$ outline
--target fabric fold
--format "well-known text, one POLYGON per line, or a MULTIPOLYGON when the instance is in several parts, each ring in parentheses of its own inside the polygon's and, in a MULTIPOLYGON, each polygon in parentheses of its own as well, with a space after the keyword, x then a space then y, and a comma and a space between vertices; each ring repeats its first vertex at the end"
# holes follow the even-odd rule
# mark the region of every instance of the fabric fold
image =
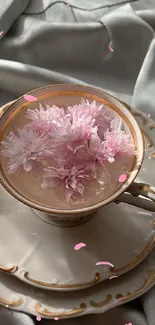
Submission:
MULTIPOLYGON (((155 119, 154 95, 155 91, 155 19, 154 0, 144 0, 132 1, 124 5, 122 0, 46 0, 0 0, 0 106, 36 88, 50 84, 65 83, 88 85, 104 89, 119 98, 139 109, 147 114, 151 114, 151 118, 155 119)), ((134 301, 125 305, 113 309, 102 315, 92 315, 71 319, 59 320, 62 325, 136 325, 155 325, 155 286, 150 291, 134 301)), ((0 325, 38 325, 36 318, 0 307, 0 325)), ((52 325, 56 324, 54 320, 41 319, 40 325, 52 325)), ((155 263, 154 258, 151 263, 155 263)))
POLYGON ((135 107, 141 111, 149 113, 153 119, 155 119, 154 98, 155 78, 155 39, 153 39, 151 43, 149 48, 142 66, 135 85, 132 102, 133 107, 135 107))
POLYGON ((17 62, 5 60, 0 60, 0 88, 11 92, 12 93, 16 94, 16 96, 20 96, 25 93, 33 89, 41 87, 50 84, 62 83, 77 84, 81 84, 86 85, 87 83, 82 82, 82 81, 54 71, 24 64, 17 62))
POLYGON ((0 32, 3 31, 3 33, 0 37, 0 41, 1 40, 11 27, 12 25, 16 20, 22 13, 26 8, 30 0, 21 0, 23 1, 17 0, 0 0, 0 32))

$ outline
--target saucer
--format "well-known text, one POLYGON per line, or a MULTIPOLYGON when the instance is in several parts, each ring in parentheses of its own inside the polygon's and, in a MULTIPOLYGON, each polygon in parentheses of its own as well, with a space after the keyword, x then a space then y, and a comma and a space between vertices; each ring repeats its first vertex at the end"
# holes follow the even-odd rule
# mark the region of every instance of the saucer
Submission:
MULTIPOLYGON (((70 228, 56 227, 43 221, 36 216, 31 209, 15 199, 1 186, 0 191, 0 269, 34 286, 51 290, 66 291, 83 289, 94 285, 113 276, 117 276, 129 271, 141 262, 153 248, 155 241, 154 231, 155 221, 155 214, 145 210, 122 203, 118 204, 112 203, 102 209, 95 215, 93 219, 82 225, 70 228), (85 247, 75 251, 75 246, 80 243, 84 243, 85 247), (113 265, 113 267, 108 265, 95 265, 102 261, 107 262, 113 265)), ((142 114, 134 110, 132 113, 139 118, 145 128, 146 151, 144 163, 138 176, 137 180, 141 182, 150 182, 155 184, 155 175, 151 172, 154 168, 154 160, 150 159, 155 151, 151 137, 151 133, 154 133, 147 125, 153 122, 142 114)))
POLYGON ((6 190, 1 187, 0 194, 0 269, 5 271, 32 285, 51 290, 76 290, 85 288, 116 275, 122 274, 130 270, 143 260, 154 246, 155 239, 154 234, 155 222, 155 214, 124 204, 120 204, 112 203, 100 210, 91 220, 84 224, 74 227, 56 227, 43 221, 36 216, 31 209, 14 199, 6 190), (86 246, 77 251, 74 247, 82 241, 86 246), (106 261, 115 266, 97 265, 95 264, 101 261, 106 261))
POLYGON ((42 290, 38 288, 34 288, 20 281, 14 277, 11 277, 7 274, 0 272, 0 304, 8 308, 43 318, 54 319, 56 320, 66 318, 70 318, 78 316, 83 316, 89 314, 99 314, 137 298, 151 288, 155 283, 155 249, 139 266, 138 266, 133 270, 126 274, 125 274, 118 278, 106 280, 94 287, 74 292, 74 291, 66 293, 67 292, 50 292, 46 290, 42 290))

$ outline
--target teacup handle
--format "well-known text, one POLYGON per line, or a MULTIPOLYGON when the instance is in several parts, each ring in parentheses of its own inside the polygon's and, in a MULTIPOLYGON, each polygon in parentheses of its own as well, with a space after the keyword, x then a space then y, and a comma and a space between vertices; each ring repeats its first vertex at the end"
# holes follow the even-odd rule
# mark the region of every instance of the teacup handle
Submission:
POLYGON ((128 188, 126 192, 125 192, 116 199, 115 202, 118 203, 124 202, 125 203, 136 206, 149 211, 155 212, 155 187, 145 183, 141 183, 133 182, 128 188))

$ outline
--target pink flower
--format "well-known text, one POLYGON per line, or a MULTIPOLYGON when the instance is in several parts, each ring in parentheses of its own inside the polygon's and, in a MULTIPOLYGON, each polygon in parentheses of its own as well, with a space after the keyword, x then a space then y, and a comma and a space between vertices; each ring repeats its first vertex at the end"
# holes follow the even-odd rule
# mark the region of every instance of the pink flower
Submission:
POLYGON ((77 193, 81 195, 82 197, 85 187, 86 181, 90 179, 92 176, 92 171, 88 166, 80 165, 73 165, 69 166, 65 165, 65 162, 61 162, 58 167, 59 168, 56 168, 52 166, 48 168, 45 168, 44 171, 43 182, 41 186, 44 188, 49 187, 54 188, 58 186, 63 185, 65 190, 67 201, 69 201, 73 194, 77 193))
POLYGON ((82 100, 81 104, 75 105, 66 109, 57 107, 56 105, 50 106, 47 104, 45 110, 41 104, 37 110, 28 109, 25 116, 31 121, 22 128, 17 130, 17 135, 11 132, 2 143, 3 147, 2 154, 9 159, 8 166, 8 172, 18 174, 22 171, 29 172, 38 166, 42 176, 41 188, 63 186, 68 203, 71 198, 77 198, 76 194, 83 196, 84 191, 88 181, 92 180, 101 185, 109 175, 106 166, 107 162, 113 163, 119 156, 121 159, 135 154, 135 149, 130 140, 130 136, 123 131, 123 126, 122 119, 118 116, 114 118, 114 114, 112 110, 103 105, 98 104, 94 101, 90 104, 88 100, 82 100))
POLYGON ((123 124, 122 119, 118 116, 116 117, 111 121, 110 126, 110 130, 121 131, 122 131, 123 124))
POLYGON ((117 130, 119 131, 115 130, 109 131, 109 130, 105 133, 104 146, 105 146, 104 153, 106 159, 110 162, 114 162, 116 157, 120 156, 125 157, 135 155, 135 148, 133 144, 130 140, 130 136, 123 131, 117 130))
POLYGON ((72 111, 74 111, 78 113, 78 115, 89 116, 90 116, 92 120, 93 118, 94 126, 97 126, 97 132, 101 139, 103 139, 104 134, 106 130, 110 127, 110 124, 112 120, 112 117, 110 113, 110 109, 103 105, 97 105, 95 100, 91 103, 90 104, 88 100, 81 99, 81 104, 72 106, 74 107, 68 107, 68 112, 71 116, 72 111))
POLYGON ((53 149, 50 147, 49 140, 47 136, 40 136, 32 130, 27 129, 27 125, 21 129, 18 129, 18 136, 16 135, 12 132, 6 137, 6 141, 2 141, 2 144, 4 148, 2 151, 3 156, 9 158, 8 169, 9 174, 14 173, 20 174, 18 173, 23 169, 28 172, 31 171, 35 164, 46 157, 50 157, 53 153, 53 149))
POLYGON ((67 116, 64 116, 64 117, 57 119, 55 126, 49 131, 49 135, 51 138, 56 140, 58 144, 60 143, 64 143, 65 139, 65 138, 69 132, 70 128, 70 122, 67 116))
MULTIPOLYGON (((43 108, 41 104, 39 104, 40 108, 34 110, 28 109, 26 114, 27 118, 31 120, 32 121, 29 125, 29 127, 39 134, 41 134, 46 133, 44 134, 50 133, 51 136, 56 136, 58 130, 59 131, 63 127, 65 120, 66 122, 65 112, 63 108, 60 108, 55 105, 52 106, 46 105, 46 109, 43 108)), ((59 137, 63 134, 62 130, 60 131, 59 137)))
POLYGON ((66 142, 67 140, 67 148, 74 152, 74 153, 80 148, 84 147, 86 143, 91 137, 92 135, 97 134, 98 127, 96 126, 95 125, 95 119, 88 113, 90 112, 85 111, 81 105, 76 105, 72 107, 68 107, 67 112, 67 116, 69 117, 70 121, 70 127, 68 127, 66 136, 64 138, 66 142))
POLYGON ((94 135, 89 142, 89 147, 88 151, 90 159, 95 163, 97 163, 102 166, 103 166, 104 163, 106 159, 105 154, 105 143, 100 139, 98 135, 94 135))

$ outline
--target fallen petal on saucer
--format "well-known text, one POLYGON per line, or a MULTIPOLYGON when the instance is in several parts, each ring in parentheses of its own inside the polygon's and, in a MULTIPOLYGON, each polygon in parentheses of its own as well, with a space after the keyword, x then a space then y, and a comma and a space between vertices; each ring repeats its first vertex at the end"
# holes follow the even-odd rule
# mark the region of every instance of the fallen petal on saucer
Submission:
POLYGON ((97 262, 96 265, 107 265, 113 267, 114 267, 114 265, 108 262, 100 261, 102 262, 97 262))

